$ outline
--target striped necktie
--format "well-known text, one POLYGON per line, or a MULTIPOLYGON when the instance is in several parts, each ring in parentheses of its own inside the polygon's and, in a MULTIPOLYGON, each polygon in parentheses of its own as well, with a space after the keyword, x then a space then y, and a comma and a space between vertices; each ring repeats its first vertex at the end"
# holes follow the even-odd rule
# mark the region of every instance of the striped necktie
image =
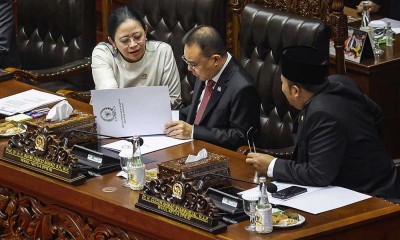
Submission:
POLYGON ((206 85, 204 95, 199 108, 197 112, 194 124, 197 125, 199 124, 210 98, 212 93, 215 82, 212 80, 208 80, 206 85))

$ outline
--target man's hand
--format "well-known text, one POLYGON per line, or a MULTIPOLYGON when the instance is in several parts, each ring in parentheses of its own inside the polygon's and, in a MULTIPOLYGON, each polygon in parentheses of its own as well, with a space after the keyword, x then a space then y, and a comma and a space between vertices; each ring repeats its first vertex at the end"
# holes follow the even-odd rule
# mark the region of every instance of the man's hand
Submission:
MULTIPOLYGON (((370 13, 374 13, 378 12, 381 6, 371 1, 368 1, 367 6, 368 9, 370 13)), ((362 13, 363 11, 363 1, 361 1, 359 5, 357 7, 357 11, 358 13, 362 13)))
POLYGON ((167 136, 179 139, 189 139, 191 138, 193 126, 183 121, 170 121, 172 122, 167 122, 164 126, 164 132, 167 136))
POLYGON ((254 153, 250 153, 247 155, 246 162, 247 163, 253 166, 258 172, 263 173, 267 173, 268 167, 271 162, 275 157, 272 156, 267 154, 254 153))

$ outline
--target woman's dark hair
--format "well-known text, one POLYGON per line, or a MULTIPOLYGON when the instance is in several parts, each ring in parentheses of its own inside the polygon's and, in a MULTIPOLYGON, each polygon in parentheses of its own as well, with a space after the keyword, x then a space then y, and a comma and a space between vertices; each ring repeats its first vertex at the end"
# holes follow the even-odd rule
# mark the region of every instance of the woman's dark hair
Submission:
POLYGON ((114 42, 115 40, 115 36, 117 28, 123 23, 128 20, 134 20, 139 22, 143 28, 144 29, 146 29, 146 26, 139 14, 131 7, 127 6, 122 6, 112 11, 109 17, 108 22, 108 34, 114 42))

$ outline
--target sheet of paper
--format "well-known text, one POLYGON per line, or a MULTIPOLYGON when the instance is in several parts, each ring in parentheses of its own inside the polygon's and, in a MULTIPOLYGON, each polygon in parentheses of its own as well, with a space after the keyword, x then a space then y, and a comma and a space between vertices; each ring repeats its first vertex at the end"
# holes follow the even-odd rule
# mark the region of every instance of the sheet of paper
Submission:
POLYGON ((393 31, 397 34, 400 33, 400 21, 388 18, 381 18, 383 19, 378 19, 383 21, 385 22, 389 22, 387 21, 391 22, 391 26, 393 31))
MULTIPOLYGON (((277 205, 281 205, 291 207, 306 212, 313 214, 317 214, 328 211, 370 198, 371 196, 365 194, 359 193, 355 191, 340 187, 336 186, 320 187, 315 187, 305 186, 287 183, 274 182, 277 186, 279 190, 286 188, 290 186, 299 186, 307 188, 307 192, 286 200, 274 198, 269 192, 268 195, 270 203, 277 205)), ((238 194, 242 194, 248 191, 258 191, 259 187, 256 187, 251 189, 244 191, 238 194)))
MULTIPOLYGON (((141 147, 141 153, 144 154, 152 152, 166 148, 181 144, 188 142, 193 141, 192 139, 187 140, 183 140, 171 138, 164 135, 159 135, 155 136, 144 136, 142 137, 144 142, 142 146, 141 147)), ((102 147, 113 150, 117 151, 121 150, 123 145, 124 145, 128 142, 124 140, 120 140, 109 144, 103 145, 102 147)))
POLYGON ((162 134, 165 122, 172 121, 170 102, 168 87, 164 86, 154 86, 150 87, 139 87, 116 89, 94 90, 91 91, 93 110, 94 115, 96 116, 97 130, 98 133, 117 137, 123 137, 137 135, 143 135, 162 134))
POLYGON ((174 121, 178 121, 179 119, 179 110, 172 110, 172 120, 174 121))
POLYGON ((42 106, 58 102, 66 98, 52 94, 40 91, 33 89, 16 94, 0 99, 0 113, 8 116, 13 115, 17 113, 23 113, 42 106))

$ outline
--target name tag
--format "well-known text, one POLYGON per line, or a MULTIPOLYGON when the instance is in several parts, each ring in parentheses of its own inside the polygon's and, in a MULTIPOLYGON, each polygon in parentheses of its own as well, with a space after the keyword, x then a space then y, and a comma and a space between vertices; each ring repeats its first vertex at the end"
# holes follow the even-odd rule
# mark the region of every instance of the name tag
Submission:
POLYGON ((238 203, 237 201, 229 199, 230 198, 225 198, 225 196, 222 200, 222 204, 223 203, 230 206, 235 207, 237 207, 238 203))
POLYGON ((102 163, 102 157, 97 156, 90 154, 88 154, 87 159, 94 162, 98 163, 102 163))

